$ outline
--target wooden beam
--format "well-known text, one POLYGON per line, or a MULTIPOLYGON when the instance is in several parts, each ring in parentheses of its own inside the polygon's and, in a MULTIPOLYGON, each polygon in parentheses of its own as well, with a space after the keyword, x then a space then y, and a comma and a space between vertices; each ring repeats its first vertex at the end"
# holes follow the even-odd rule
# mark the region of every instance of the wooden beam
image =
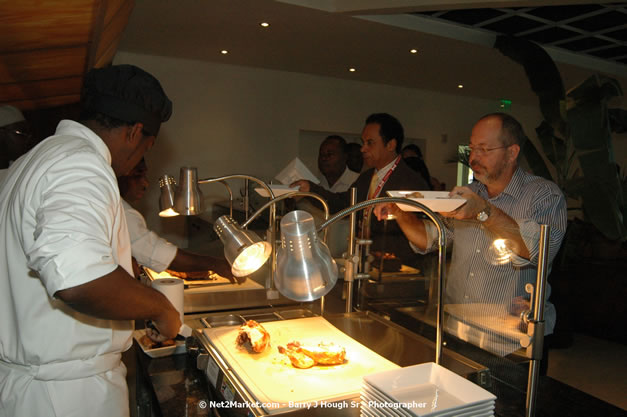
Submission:
POLYGON ((49 0, 45 1, 31 0, 22 0, 16 1, 2 0, 0 7, 0 26, 2 30, 2 36, 0 36, 0 53, 34 50, 67 46, 87 43, 92 23, 92 8, 95 0, 49 0))
POLYGON ((80 94, 74 94, 70 95, 51 97, 40 98, 28 100, 11 101, 3 104, 9 104, 18 108, 24 111, 46 108, 48 108, 77 103, 80 101, 80 94))
POLYGON ((111 62, 116 51, 124 30, 128 22, 129 18, 134 6, 134 1, 124 1, 117 10, 115 14, 111 16, 108 22, 102 31, 98 45, 96 49, 94 67, 101 67, 111 62))
POLYGON ((0 85, 26 81, 52 79, 83 75, 83 67, 86 55, 86 50, 85 46, 72 47, 55 49, 37 50, 7 54, 0 55, 0 85))
POLYGON ((119 14, 128 12, 129 16, 133 8, 134 8, 135 0, 108 0, 108 3, 104 20, 105 26, 108 26, 115 17, 119 14))
POLYGON ((7 103, 13 101, 31 100, 35 99, 67 95, 74 95, 81 90, 83 76, 75 76, 59 79, 42 80, 21 82, 9 84, 3 84, 0 88, 0 103, 7 103))

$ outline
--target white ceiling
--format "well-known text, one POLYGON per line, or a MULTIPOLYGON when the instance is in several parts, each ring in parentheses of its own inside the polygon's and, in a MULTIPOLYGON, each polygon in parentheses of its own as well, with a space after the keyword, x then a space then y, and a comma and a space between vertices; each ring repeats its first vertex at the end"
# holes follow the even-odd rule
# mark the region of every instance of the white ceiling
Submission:
MULTIPOLYGON (((439 23, 406 14, 419 11, 497 7, 520 7, 526 5, 584 4, 590 1, 564 1, 386 0, 138 0, 118 49, 123 51, 319 75, 361 81, 394 85, 497 100, 504 98, 523 104, 533 104, 538 101, 531 91, 522 67, 492 48, 494 35, 450 24, 439 23), (271 23, 269 28, 260 27, 261 22, 271 23), (409 53, 412 48, 418 49, 417 55, 409 53), (223 49, 230 51, 227 55, 220 54, 223 49), (348 72, 352 66, 356 72, 348 72)), ((627 90, 627 66, 567 52, 549 49, 557 64, 567 89, 584 80, 596 69, 618 79, 627 90)))

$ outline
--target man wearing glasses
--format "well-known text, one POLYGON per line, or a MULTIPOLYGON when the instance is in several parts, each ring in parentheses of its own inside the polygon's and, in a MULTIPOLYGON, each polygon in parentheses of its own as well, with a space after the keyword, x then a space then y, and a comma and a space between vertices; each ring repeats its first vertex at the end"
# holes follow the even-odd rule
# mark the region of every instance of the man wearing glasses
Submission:
MULTIPOLYGON (((513 313, 511 306, 530 296, 525 291, 525 284, 536 282, 540 229, 541 224, 550 225, 549 252, 549 266, 557 254, 566 230, 567 219, 565 198, 557 185, 545 179, 530 174, 519 168, 518 159, 522 144, 527 139, 519 122, 508 114, 494 113, 482 117, 474 126, 471 133, 469 162, 474 174, 475 181, 466 187, 455 187, 450 194, 460 196, 467 202, 455 211, 442 214, 446 227, 447 245, 454 244, 445 292, 445 302, 466 308, 471 304, 478 306, 504 306, 503 311, 513 313)), ((374 209, 379 219, 388 213, 395 214, 398 223, 417 253, 425 253, 437 249, 437 230, 431 222, 423 221, 411 214, 400 210, 396 205, 384 205, 374 209)), ((555 325, 556 313, 553 305, 547 301, 545 313, 545 334, 552 334, 555 325)), ((492 346, 492 351, 503 356, 514 351, 502 346, 492 346)))
POLYGON ((7 169, 11 163, 29 150, 36 144, 29 126, 20 110, 10 105, 0 106, 0 169, 7 169))

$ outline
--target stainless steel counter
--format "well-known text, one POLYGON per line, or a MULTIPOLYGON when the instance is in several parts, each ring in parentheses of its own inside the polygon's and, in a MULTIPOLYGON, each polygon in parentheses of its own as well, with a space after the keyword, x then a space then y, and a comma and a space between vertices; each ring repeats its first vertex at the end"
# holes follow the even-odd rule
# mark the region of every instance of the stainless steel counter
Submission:
MULTIPOLYGON (((344 333, 383 357, 401 366, 405 366, 427 362, 433 362, 435 358, 435 347, 432 342, 376 315, 368 312, 325 315, 325 319, 344 333)), ((245 383, 224 358, 200 332, 194 332, 200 344, 201 353, 197 362, 200 368, 206 374, 209 387, 216 404, 225 404, 231 401, 232 408, 216 408, 218 415, 231 416, 248 415, 261 416, 268 415, 267 411, 260 407, 248 407, 244 413, 235 404, 255 404, 257 400, 248 390, 245 383)), ((254 319, 261 322, 304 317, 313 315, 309 310, 288 308, 260 309, 223 313, 210 314, 200 320, 203 324, 214 325, 232 325, 241 320, 254 319)), ((490 380, 488 370, 483 366, 446 349, 443 353, 442 365, 463 376, 481 385, 489 384, 490 380)), ((309 416, 325 415, 359 416, 359 397, 357 393, 356 397, 327 403, 306 409, 290 409, 280 415, 309 416)), ((272 376, 280 378, 280 374, 272 376)))
MULTIPOLYGON (((133 348, 137 362, 137 386, 138 416, 189 417, 217 416, 222 417, 260 415, 245 407, 237 408, 235 400, 240 401, 232 381, 224 377, 224 367, 217 370, 222 373, 215 386, 209 383, 206 372, 197 369, 197 347, 191 346, 188 354, 184 354, 152 359, 145 355, 135 343, 133 348), (222 403, 230 398, 234 403, 222 403)), ((379 354, 401 366, 433 361, 435 347, 428 340, 373 313, 325 314, 326 319, 345 333, 379 354)), ((584 417, 600 415, 608 417, 624 417, 625 411, 548 377, 540 377, 537 417, 571 416, 584 417)), ((489 370, 479 364, 445 348, 443 358, 444 366, 478 383, 497 396, 495 413, 496 417, 525 417, 525 394, 498 377, 499 367, 489 370)), ((245 310, 221 313, 186 315, 186 323, 194 328, 204 327, 203 321, 207 323, 232 325, 251 315, 260 320, 302 317, 308 310, 291 307, 282 307, 274 309, 245 310)), ((359 408, 351 408, 354 399, 336 403, 337 407, 320 407, 289 412, 289 416, 359 417, 359 408)), ((272 375, 266 381, 272 384, 272 375)), ((466 353, 463 348, 457 352, 466 353)))

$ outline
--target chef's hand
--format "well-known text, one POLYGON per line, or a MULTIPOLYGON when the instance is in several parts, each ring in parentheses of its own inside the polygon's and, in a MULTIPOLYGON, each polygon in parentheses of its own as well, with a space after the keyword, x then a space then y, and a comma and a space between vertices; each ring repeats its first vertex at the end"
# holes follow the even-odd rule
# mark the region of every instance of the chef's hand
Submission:
POLYGON ((158 317, 153 320, 153 324, 156 329, 148 328, 146 329, 146 333, 154 342, 162 342, 169 339, 173 339, 177 335, 182 324, 180 318, 178 311, 174 308, 170 302, 166 299, 167 305, 164 305, 164 307, 159 314, 158 317))
POLYGON ((375 214, 378 220, 384 220, 388 219, 390 215, 397 218, 402 212, 396 203, 386 203, 380 204, 375 206, 374 210, 374 214, 375 214))
POLYGON ((310 182, 307 180, 298 180, 290 184, 290 187, 299 187, 299 191, 304 192, 309 192, 311 189, 310 182))
POLYGON ((210 267, 210 270, 225 278, 233 278, 230 264, 226 260, 222 258, 214 258, 214 261, 210 267))
POLYGON ((450 197, 457 198, 461 197, 467 201, 464 204, 454 211, 448 212, 441 212, 440 214, 445 217, 449 217, 461 220, 468 219, 476 219, 477 214, 483 210, 488 205, 486 201, 467 187, 454 187, 449 194, 450 197))

